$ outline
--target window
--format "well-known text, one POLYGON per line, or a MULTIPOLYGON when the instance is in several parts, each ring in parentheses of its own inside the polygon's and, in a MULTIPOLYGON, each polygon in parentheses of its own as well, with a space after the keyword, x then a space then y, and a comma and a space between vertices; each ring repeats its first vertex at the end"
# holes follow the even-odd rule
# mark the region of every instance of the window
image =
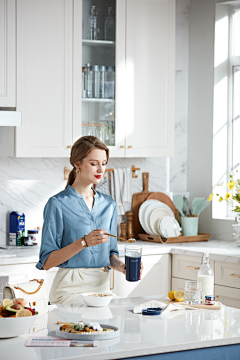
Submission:
MULTIPOLYGON (((238 167, 240 171, 240 74, 240 5, 234 6, 221 3, 216 5, 215 39, 214 60, 214 93, 213 116, 213 168, 212 181, 213 193, 225 194, 227 190, 226 184, 229 179, 229 174, 238 167), (222 182, 225 182, 222 187, 217 186, 222 182)), ((231 219, 235 217, 235 213, 231 212, 232 208, 224 202, 220 205, 217 201, 213 201, 213 218, 229 218, 231 219)))

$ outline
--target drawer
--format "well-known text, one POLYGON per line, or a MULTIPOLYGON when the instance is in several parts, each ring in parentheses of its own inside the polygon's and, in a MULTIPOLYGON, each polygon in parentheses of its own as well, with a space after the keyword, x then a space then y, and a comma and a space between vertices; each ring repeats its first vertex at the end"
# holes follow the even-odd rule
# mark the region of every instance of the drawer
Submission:
POLYGON ((171 289, 172 291, 176 291, 180 290, 184 291, 185 287, 185 283, 186 281, 185 279, 173 278, 172 277, 171 285, 171 289))
POLYGON ((239 308, 240 310, 240 289, 223 286, 215 285, 215 287, 214 288, 216 301, 219 301, 225 305, 230 307, 239 308))
MULTIPOLYGON (((173 255, 172 258, 172 277, 180 278, 188 280, 197 280, 197 275, 198 271, 201 266, 201 257, 188 256, 184 255, 173 255)), ((210 265, 214 272, 214 260, 210 260, 210 265)))
POLYGON ((215 261, 215 284, 224 286, 236 288, 240 289, 240 264, 236 263, 229 263, 225 262, 215 261))

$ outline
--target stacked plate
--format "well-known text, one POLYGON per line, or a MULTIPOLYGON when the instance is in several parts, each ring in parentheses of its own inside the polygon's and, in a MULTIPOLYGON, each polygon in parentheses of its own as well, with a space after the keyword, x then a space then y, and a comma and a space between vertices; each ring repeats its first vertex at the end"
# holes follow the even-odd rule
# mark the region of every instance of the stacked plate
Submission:
POLYGON ((169 206, 159 201, 159 200, 152 199, 147 201, 143 202, 139 209, 139 220, 142 227, 148 235, 157 236, 161 236, 166 238, 171 237, 175 237, 179 236, 181 229, 175 217, 173 212, 169 206))

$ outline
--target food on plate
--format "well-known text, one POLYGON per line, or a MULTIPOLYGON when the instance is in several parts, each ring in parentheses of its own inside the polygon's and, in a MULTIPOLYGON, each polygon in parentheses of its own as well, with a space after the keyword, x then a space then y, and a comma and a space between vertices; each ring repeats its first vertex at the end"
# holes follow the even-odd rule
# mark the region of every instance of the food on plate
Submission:
POLYGON ((175 300, 174 295, 176 292, 177 291, 171 291, 168 293, 168 297, 173 301, 175 300))
POLYGON ((8 305, 13 303, 13 301, 9 299, 4 299, 2 302, 1 306, 2 308, 3 313, 5 311, 5 307, 8 305))
POLYGON ((21 317, 37 315, 39 313, 30 307, 26 307, 27 302, 25 299, 21 298, 11 299, 4 299, 2 302, 0 309, 0 317, 10 317, 21 317))
POLYGON ((174 295, 175 300, 177 300, 179 302, 183 301, 184 297, 184 291, 179 290, 175 292, 174 295))
POLYGON ((23 306, 24 308, 27 304, 27 301, 25 299, 21 298, 16 298, 12 300, 13 303, 17 303, 23 306))
POLYGON ((90 294, 87 296, 94 297, 101 297, 112 296, 112 294, 90 294))
POLYGON ((87 324, 81 321, 80 322, 74 323, 67 323, 61 326, 60 330, 64 332, 72 333, 85 334, 100 334, 108 332, 114 332, 114 329, 102 328, 100 324, 96 322, 94 322, 87 324))

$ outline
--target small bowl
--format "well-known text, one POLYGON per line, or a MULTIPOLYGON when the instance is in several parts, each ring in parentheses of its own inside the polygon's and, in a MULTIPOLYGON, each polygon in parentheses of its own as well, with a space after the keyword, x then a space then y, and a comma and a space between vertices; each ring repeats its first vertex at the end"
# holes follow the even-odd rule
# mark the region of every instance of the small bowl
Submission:
POLYGON ((83 299, 88 306, 99 307, 101 307, 108 306, 112 299, 113 295, 109 293, 101 293, 95 292, 97 293, 90 292, 92 293, 85 293, 81 294, 83 298, 83 299), (89 296, 92 295, 94 294, 109 295, 107 296, 102 296, 104 297, 97 296, 99 297, 89 296))
POLYGON ((33 315, 33 316, 22 317, 16 318, 7 318, 9 317, 4 318, 0 318, 0 338, 7 338, 16 337, 23 334, 29 330, 36 320, 37 319, 37 315, 33 315))

